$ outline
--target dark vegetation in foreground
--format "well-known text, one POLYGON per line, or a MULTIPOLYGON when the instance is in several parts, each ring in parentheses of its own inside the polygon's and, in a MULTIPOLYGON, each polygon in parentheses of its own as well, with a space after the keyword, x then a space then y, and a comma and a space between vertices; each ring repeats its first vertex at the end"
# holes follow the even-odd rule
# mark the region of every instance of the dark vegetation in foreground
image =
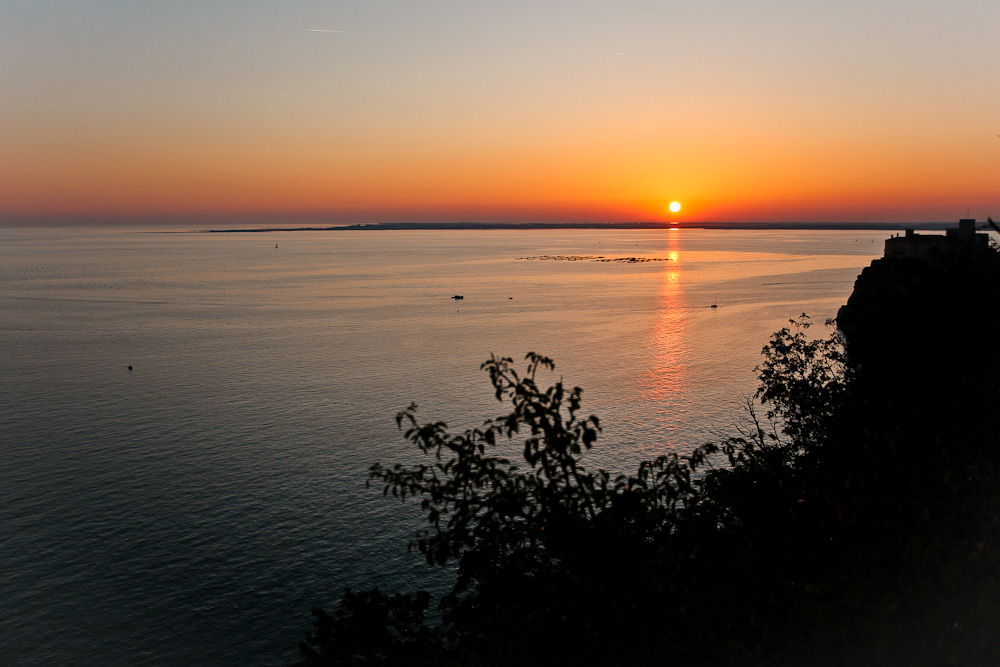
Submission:
POLYGON ((431 596, 348 591, 332 614, 314 609, 316 628, 303 643, 301 665, 660 665, 891 665, 1000 664, 1000 505, 996 424, 1000 347, 992 338, 1000 328, 1000 254, 988 250, 922 260, 879 260, 860 277, 851 299, 838 316, 840 331, 815 339, 804 316, 774 335, 764 349, 755 400, 748 401, 746 426, 738 435, 681 457, 667 456, 642 464, 635 475, 616 478, 584 467, 580 457, 599 437, 599 419, 581 414, 581 390, 539 383, 553 363, 532 353, 522 374, 510 359, 491 358, 483 366, 507 412, 474 430, 452 435, 443 423, 420 424, 413 405, 397 417, 409 440, 427 456, 424 466, 372 466, 370 480, 394 496, 417 498, 429 523, 412 543, 432 564, 458 563, 457 583, 440 604, 442 623, 432 628, 423 621, 431 596), (522 461, 507 460, 496 453, 512 437, 523 443, 522 461))

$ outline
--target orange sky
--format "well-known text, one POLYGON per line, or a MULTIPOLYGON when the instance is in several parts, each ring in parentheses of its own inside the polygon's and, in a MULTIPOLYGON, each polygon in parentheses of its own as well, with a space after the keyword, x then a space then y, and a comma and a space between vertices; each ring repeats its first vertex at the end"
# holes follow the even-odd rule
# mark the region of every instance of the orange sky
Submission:
POLYGON ((0 50, 7 66, 0 75, 0 218, 44 217, 143 218, 245 215, 281 220, 304 216, 336 222, 394 220, 568 221, 594 220, 827 221, 932 221, 1000 214, 1000 67, 989 26, 1000 25, 1000 5, 955 1, 914 11, 911 4, 887 2, 858 22, 859 3, 812 9, 789 3, 622 4, 594 2, 543 8, 519 2, 488 10, 445 1, 430 8, 371 3, 360 6, 220 2, 201 9, 139 5, 124 13, 112 3, 93 3, 88 12, 71 3, 39 3, 0 8, 0 50), (666 209, 674 199, 684 205, 676 216, 666 209))

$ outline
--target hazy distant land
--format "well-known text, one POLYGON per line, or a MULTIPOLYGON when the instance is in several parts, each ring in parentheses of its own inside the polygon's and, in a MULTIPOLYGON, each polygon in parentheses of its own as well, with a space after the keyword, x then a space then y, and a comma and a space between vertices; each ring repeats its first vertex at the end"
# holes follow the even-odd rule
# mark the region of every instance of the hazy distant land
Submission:
POLYGON ((898 223, 882 222, 670 222, 589 222, 567 223, 512 223, 455 222, 367 223, 335 226, 281 227, 265 227, 230 229, 210 229, 205 231, 213 233, 229 233, 291 231, 373 231, 396 230, 534 230, 557 229, 600 229, 605 230, 688 229, 753 230, 822 230, 895 231, 907 229, 943 230, 956 224, 951 222, 898 223))

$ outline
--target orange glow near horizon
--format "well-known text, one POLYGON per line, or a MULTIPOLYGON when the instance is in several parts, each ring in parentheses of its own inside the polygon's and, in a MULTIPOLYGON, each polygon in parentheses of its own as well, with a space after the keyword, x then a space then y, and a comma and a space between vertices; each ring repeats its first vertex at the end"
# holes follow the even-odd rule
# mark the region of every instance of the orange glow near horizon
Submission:
POLYGON ((264 133, 238 125, 221 130, 206 124, 170 131, 142 124, 131 126, 97 122, 68 138, 42 130, 3 140, 21 160, 0 164, 0 215, 93 215, 304 214, 352 217, 371 215, 400 219, 619 221, 648 220, 850 220, 910 217, 925 209, 931 219, 952 219, 936 211, 986 208, 996 199, 991 153, 976 149, 966 169, 954 170, 955 150, 939 146, 905 149, 899 144, 859 162, 857 147, 839 145, 835 136, 808 141, 802 136, 738 135, 734 125, 711 141, 684 140, 666 133, 650 148, 628 133, 612 138, 580 139, 572 123, 545 139, 508 133, 478 137, 468 127, 449 135, 440 127, 424 136, 376 136, 375 129, 344 137, 332 131, 310 136, 288 127, 264 133), (681 210, 670 212, 671 203, 684 202, 681 210), (674 195, 664 203, 665 188, 674 195))
POLYGON ((372 214, 395 218, 483 220, 598 221, 669 220, 707 221, 860 220, 949 220, 971 209, 975 218, 995 214, 996 193, 986 164, 981 165, 979 182, 936 168, 886 163, 862 168, 829 164, 820 169, 799 168, 792 157, 759 170, 737 158, 718 170, 693 160, 690 167, 668 169, 627 159, 616 165, 599 153, 535 159, 517 156, 502 160, 464 156, 402 156, 356 154, 350 159, 213 146, 193 147, 187 151, 121 146, 112 159, 94 160, 86 148, 64 151, 30 149, 30 157, 0 172, 0 216, 267 214, 354 216, 372 214), (657 195, 665 182, 684 195, 684 207, 672 212, 657 195))

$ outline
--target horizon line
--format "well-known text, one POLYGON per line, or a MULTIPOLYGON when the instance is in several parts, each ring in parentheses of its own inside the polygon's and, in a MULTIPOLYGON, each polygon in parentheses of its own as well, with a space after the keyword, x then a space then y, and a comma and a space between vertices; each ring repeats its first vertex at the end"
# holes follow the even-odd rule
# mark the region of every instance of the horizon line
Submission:
MULTIPOLYGON (((616 229, 627 230, 660 229, 666 230, 701 229, 736 230, 742 229, 765 230, 840 230, 875 231, 900 231, 908 229, 931 231, 945 230, 956 225, 958 221, 950 222, 912 222, 908 223, 886 222, 725 222, 718 221, 682 222, 638 221, 630 222, 490 222, 465 221, 461 222, 392 222, 356 223, 344 225, 277 227, 273 226, 232 229, 207 229, 202 231, 213 233, 221 233, 289 231, 383 231, 432 230, 537 230, 574 229, 616 229)), ((982 228, 989 229, 984 221, 982 228)))

